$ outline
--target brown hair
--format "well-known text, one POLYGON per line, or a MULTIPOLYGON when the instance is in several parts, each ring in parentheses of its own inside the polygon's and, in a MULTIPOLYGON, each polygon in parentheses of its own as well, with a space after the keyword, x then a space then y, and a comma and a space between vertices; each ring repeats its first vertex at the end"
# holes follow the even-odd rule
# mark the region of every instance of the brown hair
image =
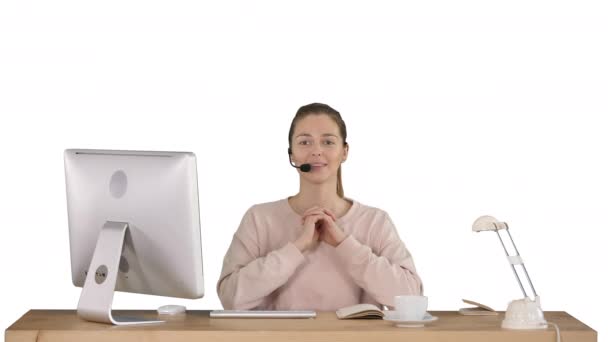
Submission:
MULTIPOLYGON (((296 124, 302 119, 310 115, 319 115, 323 114, 329 116, 337 125, 339 129, 343 144, 348 145, 346 141, 347 135, 346 126, 339 112, 328 105, 321 103, 313 103, 300 107, 296 113, 293 119, 290 127, 288 139, 289 143, 289 147, 291 150, 291 144, 296 124)), ((344 197, 341 175, 341 166, 339 166, 337 174, 337 193, 340 197, 344 197)))

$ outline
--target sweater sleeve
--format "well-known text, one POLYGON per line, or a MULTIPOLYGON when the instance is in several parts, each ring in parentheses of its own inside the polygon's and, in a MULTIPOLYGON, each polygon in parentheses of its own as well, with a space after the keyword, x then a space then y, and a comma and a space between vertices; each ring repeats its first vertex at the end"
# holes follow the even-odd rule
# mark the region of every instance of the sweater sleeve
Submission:
POLYGON ((423 291, 422 282, 416 271, 412 257, 401 240, 388 214, 384 213, 377 227, 369 227, 374 236, 379 238, 373 243, 378 253, 374 253, 370 247, 358 241, 354 236, 350 235, 336 247, 336 252, 353 279, 365 292, 366 297, 371 297, 379 303, 390 307, 394 307, 394 295, 421 295, 423 291))
POLYGON ((217 291, 221 302, 225 309, 253 309, 264 305, 266 297, 279 287, 286 283, 296 269, 305 259, 299 250, 290 242, 278 249, 263 255, 258 237, 258 227, 256 223, 252 207, 244 216, 224 258, 223 267, 217 285, 217 291))

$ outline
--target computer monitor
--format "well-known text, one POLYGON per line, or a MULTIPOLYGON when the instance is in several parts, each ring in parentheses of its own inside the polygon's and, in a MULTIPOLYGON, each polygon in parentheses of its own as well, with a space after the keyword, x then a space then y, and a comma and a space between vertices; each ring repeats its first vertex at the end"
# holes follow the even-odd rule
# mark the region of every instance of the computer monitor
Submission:
POLYGON ((111 309, 114 290, 121 291, 184 298, 201 298, 204 294, 203 267, 196 162, 195 154, 187 152, 158 152, 69 149, 64 154, 72 278, 73 284, 83 288, 78 305, 78 315, 87 320, 121 325, 125 324, 154 323, 160 321, 113 315, 111 309))

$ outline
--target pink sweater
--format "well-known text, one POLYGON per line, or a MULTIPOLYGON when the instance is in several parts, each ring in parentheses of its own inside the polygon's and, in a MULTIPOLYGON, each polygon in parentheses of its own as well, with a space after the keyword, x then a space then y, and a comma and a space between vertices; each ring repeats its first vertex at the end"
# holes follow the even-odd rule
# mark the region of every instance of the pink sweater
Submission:
POLYGON ((282 310, 308 309, 320 311, 333 311, 339 308, 360 303, 393 306, 394 295, 422 294, 422 281, 416 272, 412 257, 401 240, 387 212, 354 201, 348 212, 335 223, 347 233, 347 238, 335 248, 323 242, 315 248, 301 253, 292 242, 298 237, 302 228, 301 218, 290 206, 286 198, 279 201, 255 205, 246 212, 224 259, 222 271, 217 286, 219 297, 225 309, 259 309, 282 310))

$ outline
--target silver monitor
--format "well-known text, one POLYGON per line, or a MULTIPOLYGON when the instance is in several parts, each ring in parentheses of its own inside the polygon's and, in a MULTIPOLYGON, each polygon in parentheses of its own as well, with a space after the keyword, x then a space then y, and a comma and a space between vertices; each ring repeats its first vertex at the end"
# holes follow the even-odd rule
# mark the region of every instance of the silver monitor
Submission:
POLYGON ((72 277, 73 285, 83 287, 78 306, 78 313, 83 319, 113 324, 155 323, 159 321, 112 315, 111 307, 114 290, 183 298, 201 298, 204 294, 203 268, 196 163, 195 154, 187 152, 153 152, 106 150, 86 150, 68 149, 64 153, 72 277))

